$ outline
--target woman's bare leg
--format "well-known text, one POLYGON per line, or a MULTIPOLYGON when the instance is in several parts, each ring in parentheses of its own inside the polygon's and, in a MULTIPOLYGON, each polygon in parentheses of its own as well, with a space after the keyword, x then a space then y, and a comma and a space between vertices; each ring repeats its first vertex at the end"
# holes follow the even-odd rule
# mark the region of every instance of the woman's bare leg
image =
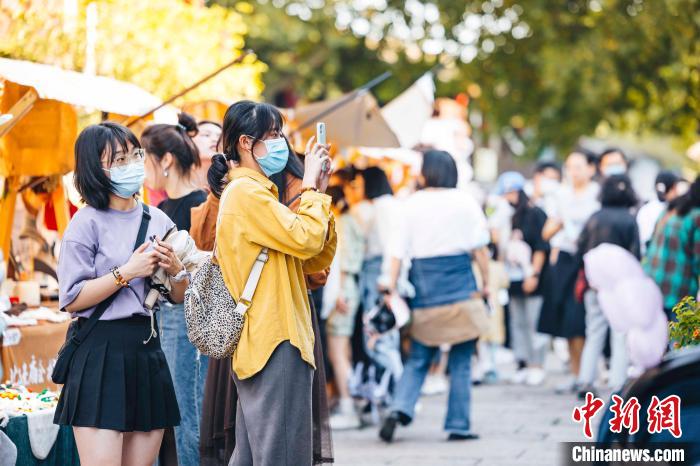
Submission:
POLYGON ((117 431, 90 427, 73 427, 74 436, 77 446, 81 464, 83 466, 120 466, 122 462, 123 434, 117 431))
POLYGON ((570 362, 570 368, 571 372, 574 376, 578 376, 583 349, 585 342, 585 337, 576 337, 568 340, 569 344, 570 362))
POLYGON ((123 459, 122 466, 152 466, 157 458, 163 437, 164 433, 164 429, 160 429, 147 432, 136 432, 124 433, 124 439, 122 457, 123 459))

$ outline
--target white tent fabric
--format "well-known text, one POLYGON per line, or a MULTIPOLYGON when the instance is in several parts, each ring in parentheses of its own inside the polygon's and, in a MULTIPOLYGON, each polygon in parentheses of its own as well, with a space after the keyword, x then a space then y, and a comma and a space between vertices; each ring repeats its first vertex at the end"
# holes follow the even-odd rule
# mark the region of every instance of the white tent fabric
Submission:
POLYGON ((420 171, 422 163, 422 153, 410 149, 398 148, 357 147, 359 153, 367 157, 378 160, 389 159, 397 161, 409 166, 414 170, 420 171))
MULTIPOLYGON (((375 99, 370 93, 360 93, 353 99, 318 120, 326 123, 327 131, 327 139, 329 143, 339 146, 399 147, 399 141, 396 136, 382 116, 375 99)), ((302 124, 334 106, 341 100, 348 97, 344 96, 338 99, 314 103, 297 107, 288 111, 288 116, 298 124, 302 124)), ((301 131, 305 133, 314 132, 316 127, 315 123, 301 131)))
POLYGON ((416 146, 420 141, 424 125, 432 117, 433 109, 435 88, 432 73, 428 72, 421 77, 411 86, 381 109, 382 115, 389 126, 397 136, 402 147, 411 149, 416 146))
POLYGON ((22 85, 31 87, 35 89, 40 98, 55 100, 77 106, 92 108, 111 113, 130 116, 142 115, 163 102, 154 95, 133 84, 106 77, 97 76, 71 71, 48 65, 25 61, 0 58, 0 78, 22 85))

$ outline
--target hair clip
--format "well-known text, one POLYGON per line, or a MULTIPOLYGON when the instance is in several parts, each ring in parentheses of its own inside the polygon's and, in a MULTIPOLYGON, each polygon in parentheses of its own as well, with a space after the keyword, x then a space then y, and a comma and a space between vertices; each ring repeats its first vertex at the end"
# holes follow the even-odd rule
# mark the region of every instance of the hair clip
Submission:
POLYGON ((186 132, 187 130, 187 128, 183 125, 179 123, 178 122, 175 126, 182 130, 186 132))

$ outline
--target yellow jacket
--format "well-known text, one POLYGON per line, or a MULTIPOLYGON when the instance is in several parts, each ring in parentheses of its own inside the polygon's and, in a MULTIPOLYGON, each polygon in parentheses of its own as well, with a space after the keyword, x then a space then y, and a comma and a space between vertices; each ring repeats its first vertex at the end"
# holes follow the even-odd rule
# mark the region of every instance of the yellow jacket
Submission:
POLYGON ((269 260, 264 266, 261 278, 248 311, 240 341, 232 359, 233 370, 240 379, 249 378, 264 368, 271 355, 280 342, 288 341, 299 350, 304 361, 315 367, 313 351, 314 337, 304 273, 318 272, 329 266, 335 253, 336 239, 334 220, 330 212, 331 198, 327 195, 309 191, 303 193, 296 213, 279 202, 277 189, 273 182, 260 173, 247 168, 236 168, 231 173, 231 183, 221 208, 221 219, 217 231, 217 256, 226 284, 234 299, 238 300, 257 256, 263 247, 269 248, 269 260))

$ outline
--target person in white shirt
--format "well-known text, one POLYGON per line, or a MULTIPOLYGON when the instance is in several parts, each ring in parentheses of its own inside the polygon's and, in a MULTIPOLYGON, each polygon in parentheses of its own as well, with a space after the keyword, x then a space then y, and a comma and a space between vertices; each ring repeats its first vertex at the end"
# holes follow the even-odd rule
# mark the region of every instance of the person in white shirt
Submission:
POLYGON ((560 187, 562 173, 560 165, 556 162, 552 161, 541 161, 536 164, 532 180, 525 185, 524 191, 536 206, 546 211, 548 207, 553 201, 553 197, 560 187))
MULTIPOLYGON (((380 167, 370 167, 360 172, 364 185, 364 200, 353 207, 351 211, 357 222, 365 239, 364 258, 360 275, 360 300, 365 314, 369 313, 382 299, 379 289, 387 284, 390 261, 388 251, 391 235, 394 230, 394 220, 398 205, 385 172, 380 167)), ((396 328, 381 335, 365 334, 365 342, 368 355, 376 364, 391 372, 392 376, 397 381, 403 370, 400 351, 400 335, 396 328)))
POLYGON ((657 222, 665 211, 669 202, 676 198, 677 194, 677 186, 681 179, 678 175, 671 171, 660 171, 657 176, 655 182, 655 188, 658 199, 653 199, 642 206, 637 214, 637 222, 639 230, 642 254, 644 254, 647 246, 653 236, 657 222))
POLYGON ((409 329, 411 348, 403 374, 397 385, 390 415, 385 421, 380 432, 380 438, 388 443, 392 441, 397 424, 406 425, 412 421, 416 404, 431 363, 443 344, 451 345, 448 365, 450 373, 450 386, 447 414, 444 427, 449 434, 448 440, 467 440, 477 438, 470 426, 470 384, 471 360, 477 337, 487 329, 488 319, 483 301, 484 293, 478 289, 473 271, 472 258, 478 266, 483 280, 483 289, 487 289, 489 255, 486 247, 490 239, 485 215, 475 200, 466 192, 457 189, 457 165, 447 152, 431 150, 425 153, 420 180, 421 189, 407 198, 400 211, 394 236, 390 249, 391 261, 388 297, 395 294, 402 264, 406 258, 411 260, 410 281, 415 289, 415 295, 409 300, 413 319, 409 329))
POLYGON ((598 199, 600 187, 592 180, 596 172, 596 157, 581 148, 569 154, 565 163, 564 171, 567 182, 560 189, 555 197, 556 201, 547 213, 548 219, 543 229, 542 236, 551 245, 550 263, 552 267, 544 292, 545 299, 540 315, 538 332, 568 339, 571 376, 556 390, 562 392, 577 392, 576 380, 585 339, 585 310, 583 304, 576 300, 574 293, 577 278, 581 267, 580 260, 577 256, 577 240, 589 217, 601 207, 598 199))

